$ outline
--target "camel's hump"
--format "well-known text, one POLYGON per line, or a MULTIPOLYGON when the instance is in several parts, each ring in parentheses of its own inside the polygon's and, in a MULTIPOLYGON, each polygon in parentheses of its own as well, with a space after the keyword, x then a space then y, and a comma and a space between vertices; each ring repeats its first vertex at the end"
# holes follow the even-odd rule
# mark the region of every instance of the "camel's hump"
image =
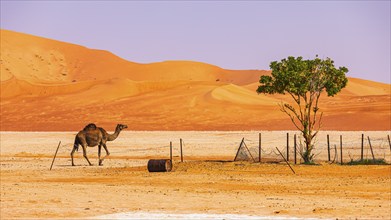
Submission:
POLYGON ((86 125, 83 130, 86 130, 84 131, 89 130, 93 130, 97 129, 97 126, 93 123, 89 123, 91 124, 86 125))

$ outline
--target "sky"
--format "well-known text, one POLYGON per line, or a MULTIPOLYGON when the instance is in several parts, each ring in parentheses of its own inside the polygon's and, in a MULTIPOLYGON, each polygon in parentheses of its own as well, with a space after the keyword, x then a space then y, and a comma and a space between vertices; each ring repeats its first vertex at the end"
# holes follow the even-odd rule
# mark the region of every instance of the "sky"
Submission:
POLYGON ((390 0, 382 1, 5 1, 1 0, 1 29, 16 31, 81 45, 91 48, 107 50, 127 60, 142 63, 158 62, 168 60, 188 60, 204 62, 228 69, 269 69, 270 62, 280 60, 289 56, 301 56, 307 59, 312 59, 317 55, 321 58, 329 57, 334 60, 337 67, 344 66, 349 69, 348 76, 387 83, 391 83, 390 13, 391 7, 390 0))

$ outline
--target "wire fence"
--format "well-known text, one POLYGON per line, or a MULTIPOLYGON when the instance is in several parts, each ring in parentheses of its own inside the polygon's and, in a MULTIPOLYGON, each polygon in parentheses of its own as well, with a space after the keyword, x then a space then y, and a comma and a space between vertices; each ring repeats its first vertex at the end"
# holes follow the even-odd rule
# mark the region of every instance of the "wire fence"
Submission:
MULTIPOLYGON (((315 161, 325 161, 337 163, 344 163, 362 160, 383 160, 389 164, 391 161, 391 145, 389 132, 370 133, 368 136, 363 133, 355 132, 329 132, 333 134, 328 134, 328 132, 321 132, 314 140, 314 146, 312 151, 315 161)), ((248 160, 267 162, 282 162, 283 158, 276 148, 278 148, 284 157, 289 161, 299 163, 303 161, 301 154, 304 152, 305 146, 303 138, 300 133, 294 132, 287 132, 284 137, 283 133, 277 135, 267 135, 260 133, 260 138, 256 147, 254 141, 244 140, 251 143, 251 147, 248 147, 251 159, 248 160)))
MULTIPOLYGON (((391 161, 391 148, 390 135, 386 132, 384 133, 368 134, 368 136, 364 134, 347 132, 334 133, 330 135, 326 132, 322 133, 314 139, 314 145, 313 152, 315 161, 325 161, 337 163, 345 163, 362 160, 383 160, 389 164, 391 161)), ((261 161, 268 162, 280 162, 283 160, 281 155, 277 152, 276 148, 279 148, 285 158, 289 161, 301 163, 302 159, 301 155, 304 151, 305 146, 304 141, 301 135, 293 132, 294 133, 287 133, 284 144, 284 138, 281 134, 279 138, 275 138, 266 136, 260 142, 261 148, 257 147, 253 146, 249 148, 251 154, 257 162, 259 161, 259 157, 257 157, 260 148, 261 150, 261 161), (296 145, 295 142, 295 137, 296 135, 296 145)))

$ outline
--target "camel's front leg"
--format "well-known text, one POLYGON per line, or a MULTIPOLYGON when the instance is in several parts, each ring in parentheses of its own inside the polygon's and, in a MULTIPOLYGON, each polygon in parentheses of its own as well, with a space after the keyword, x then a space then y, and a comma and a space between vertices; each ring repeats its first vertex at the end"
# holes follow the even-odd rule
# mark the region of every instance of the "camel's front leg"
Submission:
POLYGON ((103 166, 101 165, 103 165, 103 161, 106 157, 110 155, 110 154, 105 143, 102 143, 103 146, 106 152, 106 156, 105 156, 99 161, 99 165, 103 166))
POLYGON ((73 148, 73 151, 72 149, 70 156, 71 154, 72 166, 75 166, 74 161, 74 156, 73 156, 75 151, 77 150, 77 146, 73 148))
POLYGON ((104 142, 103 146, 106 152, 106 156, 109 156, 110 154, 107 147, 105 143, 104 142))
POLYGON ((85 159, 86 159, 90 166, 92 166, 92 165, 87 156, 87 146, 83 145, 82 144, 83 151, 83 155, 85 159))

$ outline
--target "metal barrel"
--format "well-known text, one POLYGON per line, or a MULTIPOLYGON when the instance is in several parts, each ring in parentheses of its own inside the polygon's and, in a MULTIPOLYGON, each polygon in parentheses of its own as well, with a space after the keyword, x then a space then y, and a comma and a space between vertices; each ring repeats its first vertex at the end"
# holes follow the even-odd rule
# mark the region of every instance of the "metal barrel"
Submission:
POLYGON ((147 165, 149 173, 150 172, 168 172, 172 170, 172 164, 171 160, 167 159, 152 159, 148 161, 148 165, 147 165))

